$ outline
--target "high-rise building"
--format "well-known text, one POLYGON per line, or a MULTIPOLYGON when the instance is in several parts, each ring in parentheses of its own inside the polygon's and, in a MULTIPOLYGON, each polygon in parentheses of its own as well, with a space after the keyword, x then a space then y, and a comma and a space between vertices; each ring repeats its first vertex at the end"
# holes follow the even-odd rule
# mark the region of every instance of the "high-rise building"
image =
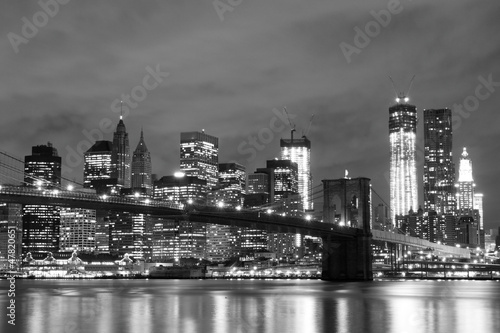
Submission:
POLYGON ((458 213, 461 223, 461 227, 463 230, 465 224, 470 223, 471 219, 473 220, 473 225, 467 230, 477 230, 476 238, 473 243, 478 245, 482 248, 484 248, 484 225, 482 213, 483 213, 482 194, 475 194, 475 186, 473 178, 473 174, 472 163, 465 147, 464 148, 460 159, 458 183, 455 185, 458 189, 457 197, 458 199, 458 213))
POLYGON ((474 184, 472 168, 472 163, 467 152, 466 147, 464 147, 461 155, 459 167, 458 190, 458 209, 461 211, 470 210, 474 209, 474 184))
POLYGON ((108 141, 97 141, 91 148, 84 153, 84 187, 96 189, 100 192, 101 188, 105 188, 116 184, 116 180, 112 180, 112 162, 111 164, 112 156, 112 142, 108 141))
POLYGON ((141 130, 140 140, 133 154, 132 161, 132 190, 139 190, 148 195, 152 194, 152 175, 151 177, 152 169, 151 158, 150 153, 147 148, 144 140, 143 131, 141 130))
POLYGON ((225 206, 235 207, 243 205, 243 201, 246 185, 246 176, 245 167, 237 163, 219 163, 219 176, 218 185, 208 194, 208 201, 209 205, 217 205, 219 202, 225 206))
POLYGON ((129 144, 129 140, 127 131, 121 116, 113 136, 112 151, 111 161, 112 167, 112 178, 116 178, 117 184, 125 188, 131 188, 131 158, 129 144))
MULTIPOLYGON (((219 163, 219 177, 218 186, 208 194, 208 201, 210 205, 219 205, 223 207, 229 207, 236 208, 242 206, 246 185, 246 176, 245 167, 237 163, 219 163)), ((208 224, 206 231, 206 255, 208 260, 219 262, 229 260, 230 258, 239 256, 239 243, 238 232, 241 228, 230 226, 212 224, 208 224)))
POLYGON ((187 204, 191 199, 194 203, 205 204, 205 197, 203 193, 206 186, 206 181, 195 177, 184 175, 173 175, 169 176, 165 176, 161 178, 154 183, 154 199, 161 199, 178 203, 187 204))
POLYGON ((22 205, 14 203, 0 203, 0 259, 6 260, 14 258, 18 259, 21 257, 22 249, 22 205))
POLYGON ((390 150, 390 204, 392 221, 395 221, 395 215, 407 215, 411 209, 415 211, 418 207, 417 177, 416 162, 416 141, 417 111, 415 106, 408 104, 408 97, 401 96, 396 99, 396 104, 389 108, 389 128, 390 150))
POLYGON ((78 251, 91 252, 95 252, 96 242, 95 236, 96 230, 96 210, 77 208, 63 207, 60 211, 61 226, 60 227, 60 251, 67 252, 78 251))
POLYGON ((482 230, 484 230, 484 224, 483 205, 483 194, 481 193, 475 193, 474 196, 474 203, 473 205, 474 209, 478 211, 479 219, 479 228, 482 230))
POLYGON ((424 109, 424 212, 436 211, 439 214, 445 214, 454 212, 456 199, 454 193, 455 173, 455 169, 452 157, 452 113, 450 109, 424 109))
POLYGON ((207 193, 217 185, 218 179, 218 138, 207 134, 203 131, 201 132, 182 132, 180 138, 180 169, 187 176, 192 176, 206 181, 206 187, 203 192, 207 193))
MULTIPOLYGON (((206 234, 207 225, 203 223, 192 222, 181 217, 176 219, 165 219, 154 222, 154 227, 152 232, 153 250, 152 258, 172 258, 176 259, 193 257, 198 259, 205 258, 206 234)), ((205 204, 206 196, 205 192, 206 186, 206 181, 193 176, 182 175, 178 174, 173 176, 165 176, 154 182, 154 195, 155 199, 161 199, 184 204, 205 204)))
POLYGON ((292 139, 281 139, 280 142, 281 151, 280 160, 290 160, 298 164, 298 190, 302 200, 303 209, 306 211, 313 209, 312 186, 312 178, 310 164, 310 157, 311 143, 309 139, 305 136, 299 139, 294 139, 292 134, 292 139))
MULTIPOLYGON (((23 205, 23 230, 22 243, 23 253, 32 252, 56 252, 59 250, 60 228, 60 208, 56 206, 42 205, 23 205)), ((25 156, 25 164, 24 175, 26 186, 36 187, 42 190, 56 190, 60 188, 61 182, 61 157, 58 156, 57 149, 54 148, 50 142, 46 145, 36 146, 32 147, 32 155, 25 156)))

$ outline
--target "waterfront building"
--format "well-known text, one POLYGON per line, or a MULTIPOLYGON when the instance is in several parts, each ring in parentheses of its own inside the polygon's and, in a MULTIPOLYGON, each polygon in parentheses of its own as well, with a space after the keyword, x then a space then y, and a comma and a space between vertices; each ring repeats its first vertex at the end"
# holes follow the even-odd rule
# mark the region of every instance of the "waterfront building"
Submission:
MULTIPOLYGON (((22 215, 23 226, 22 247, 23 253, 56 252, 59 250, 60 231, 60 208, 57 206, 43 205, 24 205, 22 215)), ((59 191, 61 184, 61 158, 58 154, 57 150, 50 142, 46 145, 41 145, 32 147, 32 155, 25 156, 24 181, 27 186, 36 188, 42 191, 59 191)))
MULTIPOLYGON (((166 219, 155 222, 152 238, 153 244, 153 257, 157 258, 164 256, 178 259, 191 257, 199 259, 205 258, 206 251, 206 232, 207 224, 196 222, 192 222, 182 218, 175 219, 166 219)), ((188 176, 181 173, 171 176, 165 176, 154 182, 154 198, 165 200, 180 204, 189 205, 206 205, 206 180, 193 176, 188 176)))
POLYGON ((65 252, 81 251, 86 252, 94 252, 96 245, 96 210, 78 208, 62 207, 60 211, 60 219, 61 223, 60 230, 60 251, 65 252))

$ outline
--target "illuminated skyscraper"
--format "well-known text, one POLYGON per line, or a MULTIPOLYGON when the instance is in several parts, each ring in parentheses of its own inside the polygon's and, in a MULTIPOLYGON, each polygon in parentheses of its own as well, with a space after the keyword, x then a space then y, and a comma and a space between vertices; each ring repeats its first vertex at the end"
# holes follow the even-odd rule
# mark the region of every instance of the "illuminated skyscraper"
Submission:
POLYGON ((416 163, 416 141, 417 111, 415 106, 408 104, 408 97, 403 96, 396 99, 396 104, 389 108, 389 127, 390 149, 390 197, 391 217, 394 224, 396 215, 407 215, 412 208, 415 212, 418 208, 417 176, 416 163))
POLYGON ((112 144, 110 141, 97 141, 91 148, 84 153, 84 187, 91 188, 96 188, 98 182, 109 182, 111 178, 112 168, 111 164, 112 144))
POLYGON ((472 163, 469 157, 465 146, 461 155, 459 167, 458 190, 458 207, 461 211, 474 209, 474 185, 472 169, 472 163))
POLYGON ((310 166, 310 157, 311 143, 309 139, 304 136, 299 139, 294 139, 292 135, 291 139, 280 139, 281 154, 280 159, 283 160, 290 160, 298 164, 298 187, 299 193, 302 198, 303 208, 305 211, 313 209, 312 190, 312 178, 310 166))
POLYGON ((424 110, 424 212, 434 211, 439 214, 445 214, 455 212, 455 197, 454 193, 455 173, 455 169, 452 157, 452 114, 451 109, 430 109, 424 110))
MULTIPOLYGON (((200 259, 205 258, 206 236, 206 228, 211 225, 198 222, 192 222, 180 216, 174 219, 170 218, 159 220, 154 223, 153 237, 153 257, 159 258, 163 257, 172 259, 187 258, 191 257, 200 259)), ((206 180, 191 176, 180 174, 173 176, 165 176, 154 182, 154 195, 155 199, 161 199, 177 203, 188 204, 205 204, 206 196, 204 191, 206 188, 206 180)))
POLYGON ((94 252, 96 245, 95 232, 96 234, 96 210, 78 208, 62 207, 60 213, 61 218, 60 235, 60 251, 72 252, 73 250, 89 252, 94 252))
POLYGON ((479 219, 479 227, 482 231, 484 229, 484 225, 483 206, 483 194, 479 193, 475 193, 474 196, 474 209, 478 211, 479 219))
POLYGON ((218 138, 207 134, 203 132, 185 132, 181 133, 180 142, 180 169, 184 172, 186 176, 193 176, 206 181, 207 183, 205 193, 211 190, 217 185, 218 179, 218 138))
POLYGON ((476 235, 474 240, 469 242, 469 244, 476 244, 483 248, 484 248, 484 228, 483 215, 482 194, 475 194, 475 186, 473 176, 472 163, 465 147, 464 146, 459 165, 459 174, 457 188, 458 186, 458 191, 457 195, 458 201, 458 215, 464 223, 469 223, 466 221, 473 221, 473 226, 472 228, 476 230, 476 235))
POLYGON ((245 193, 246 183, 246 176, 245 167, 237 163, 219 163, 219 178, 217 187, 209 193, 208 200, 209 205, 216 205, 220 202, 224 204, 225 207, 229 206, 234 208, 243 205, 243 198, 245 193))
POLYGON ((152 192, 152 182, 151 178, 152 168, 150 152, 148 150, 145 143, 143 135, 143 131, 141 130, 140 140, 133 154, 132 161, 132 186, 133 190, 142 190, 149 196, 152 192))
POLYGON ((131 188, 131 159, 128 134, 121 116, 113 136, 112 153, 111 164, 112 162, 112 178, 116 178, 117 184, 122 186, 125 188, 131 188))
MULTIPOLYGON (((23 205, 23 232, 22 241, 23 253, 32 252, 57 252, 59 249, 60 231, 60 208, 56 206, 42 205, 23 205)), ((34 146, 32 149, 32 155, 26 156, 24 173, 25 177, 25 182, 27 186, 36 187, 42 190, 48 189, 57 191, 60 187, 61 175, 61 160, 56 149, 49 143, 46 145, 34 146)))

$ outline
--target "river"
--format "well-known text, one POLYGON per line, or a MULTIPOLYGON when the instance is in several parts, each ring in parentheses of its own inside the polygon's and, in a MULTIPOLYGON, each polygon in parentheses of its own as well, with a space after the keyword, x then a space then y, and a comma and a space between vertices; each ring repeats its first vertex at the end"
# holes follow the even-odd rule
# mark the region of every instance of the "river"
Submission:
MULTIPOLYGON (((335 283, 316 280, 17 280, 15 288, 15 332, 6 322, 9 318, 2 312, 1 332, 68 333, 100 332, 111 333, 184 332, 208 332, 227 333, 250 332, 392 332, 396 333, 423 332, 431 333, 456 332, 500 332, 500 281, 421 281, 417 280, 335 283)), ((1 280, 2 294, 0 305, 5 313, 8 302, 6 280, 1 280)))

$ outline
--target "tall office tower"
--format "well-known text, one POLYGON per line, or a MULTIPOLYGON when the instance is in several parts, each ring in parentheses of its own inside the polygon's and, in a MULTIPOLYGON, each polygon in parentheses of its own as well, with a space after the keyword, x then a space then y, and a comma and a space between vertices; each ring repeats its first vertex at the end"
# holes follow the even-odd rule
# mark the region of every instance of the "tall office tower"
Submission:
POLYGON ((458 190, 458 209, 461 211, 470 210, 474 209, 474 185, 472 169, 472 163, 469 157, 465 146, 461 155, 459 167, 458 190))
POLYGON ((242 206, 246 187, 246 176, 245 167, 237 163, 219 163, 219 175, 218 184, 208 195, 208 204, 214 206, 221 203, 225 207, 229 206, 234 208, 238 206, 242 206))
POLYGON ((280 159, 283 160, 290 160, 298 164, 298 183, 299 193, 302 198, 302 202, 304 211, 313 210, 312 187, 312 178, 310 164, 310 157, 311 143, 309 139, 304 136, 299 139, 293 139, 293 131, 291 139, 280 139, 281 154, 280 159))
POLYGON ((113 136, 112 151, 111 161, 112 167, 112 178, 116 178, 117 184, 122 186, 125 188, 131 188, 131 157, 130 153, 128 133, 126 132, 126 128, 122 119, 120 115, 120 119, 113 136))
POLYGON ((276 160, 268 160, 266 165, 267 169, 271 169, 273 177, 272 182, 274 189, 274 197, 272 201, 275 202, 281 201, 288 197, 292 195, 299 196, 299 176, 298 167, 297 163, 290 160, 276 160))
MULTIPOLYGON (((43 252, 56 252, 59 250, 60 228, 60 208, 56 206, 42 205, 23 205, 23 230, 22 243, 23 253, 32 252, 32 253, 43 252)), ((46 145, 36 146, 32 147, 32 155, 25 156, 25 161, 24 176, 26 185, 42 189, 49 189, 56 190, 60 188, 61 182, 61 158, 50 142, 46 145)))
POLYGON ((147 148, 144 140, 143 131, 141 130, 140 140, 133 154, 132 161, 132 190, 139 190, 148 195, 151 195, 152 191, 152 169, 151 158, 150 153, 147 148))
POLYGON ((450 109, 424 109, 424 212, 436 211, 439 214, 451 213, 455 211, 455 197, 454 193, 455 173, 455 169, 452 157, 452 113, 450 109))
POLYGON ((7 260, 13 258, 19 259, 21 257, 22 249, 22 205, 13 203, 0 203, 0 259, 7 260))
MULTIPOLYGON (((206 230, 207 225, 203 223, 193 222, 186 220, 179 216, 179 218, 171 219, 165 219, 154 222, 153 239, 153 258, 163 258, 175 259, 192 257, 200 259, 205 258, 206 230)), ((184 204, 205 204, 205 198, 206 180, 179 174, 180 175, 168 176, 163 177, 154 183, 154 195, 155 199, 161 199, 184 204)))
MULTIPOLYGON (((417 111, 415 106, 408 104, 408 97, 401 96, 396 99, 396 104, 389 108, 389 128, 390 150, 390 199, 391 217, 394 224, 396 215, 407 215, 409 211, 418 209, 417 173, 416 166, 416 141, 417 111)), ((396 227, 401 227, 397 224, 396 227)))
POLYGON ((96 141, 96 143, 84 153, 84 187, 89 188, 93 188, 97 190, 103 187, 111 186, 115 184, 116 180, 112 181, 112 142, 108 141, 96 141))
POLYGON ((193 203, 204 204, 204 198, 203 191, 206 186, 206 181, 198 178, 184 175, 176 175, 172 176, 165 176, 154 182, 154 198, 185 204, 192 200, 193 203))
POLYGON ((475 193, 474 196, 474 211, 477 217, 479 233, 478 238, 478 244, 479 242, 481 248, 485 250, 485 232, 484 227, 483 206, 483 194, 479 193, 475 193))
POLYGON ((203 131, 201 132, 182 132, 180 138, 180 169, 187 176, 193 176, 206 181, 207 184, 204 192, 207 193, 217 185, 218 177, 218 138, 207 134, 203 131))
MULTIPOLYGON (((245 167, 237 163, 219 163, 219 177, 218 186, 208 194, 208 201, 210 205, 220 205, 224 207, 230 207, 234 208, 242 206, 246 185, 246 176, 245 167)), ((239 257, 238 237, 240 228, 229 226, 210 224, 207 227, 206 242, 207 240, 206 251, 207 259, 213 261, 219 262, 228 260, 233 257, 239 257)))
POLYGON ((244 208, 253 208, 261 206, 267 204, 271 202, 271 197, 274 197, 274 188, 270 186, 271 182, 269 174, 264 172, 256 172, 247 176, 247 182, 246 193, 244 199, 244 208))
POLYGON ((67 252, 77 251, 94 252, 96 245, 96 210, 78 208, 62 207, 60 213, 61 218, 60 235, 60 251, 67 252))

